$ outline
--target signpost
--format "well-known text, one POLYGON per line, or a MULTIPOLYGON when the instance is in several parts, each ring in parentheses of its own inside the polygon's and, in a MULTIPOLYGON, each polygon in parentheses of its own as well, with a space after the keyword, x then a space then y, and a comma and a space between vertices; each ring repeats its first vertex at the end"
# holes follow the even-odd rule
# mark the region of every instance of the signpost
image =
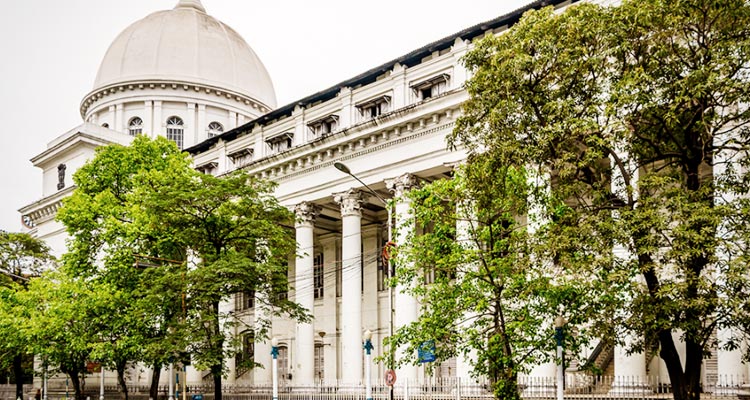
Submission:
POLYGON ((393 387, 396 381, 396 374, 394 370, 390 369, 386 371, 385 376, 385 382, 387 386, 392 387, 393 387))
POLYGON ((436 361, 435 350, 435 346, 434 341, 430 340, 424 342, 419 346, 418 351, 418 357, 420 362, 423 363, 432 362, 436 361))

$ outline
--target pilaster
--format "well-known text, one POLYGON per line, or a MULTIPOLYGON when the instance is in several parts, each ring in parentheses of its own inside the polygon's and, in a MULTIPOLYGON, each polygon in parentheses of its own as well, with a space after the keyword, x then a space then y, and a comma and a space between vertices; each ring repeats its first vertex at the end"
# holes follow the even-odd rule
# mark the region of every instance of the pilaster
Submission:
POLYGON ((151 133, 151 137, 154 138, 158 136, 165 136, 165 131, 161 128, 165 125, 165 121, 162 120, 162 101, 153 101, 153 113, 154 117, 153 124, 153 129, 151 133))
POLYGON ((186 148, 198 142, 195 138, 196 138, 198 130, 196 124, 196 113, 195 111, 196 107, 196 103, 186 103, 186 120, 185 133, 184 137, 185 141, 184 146, 186 148))

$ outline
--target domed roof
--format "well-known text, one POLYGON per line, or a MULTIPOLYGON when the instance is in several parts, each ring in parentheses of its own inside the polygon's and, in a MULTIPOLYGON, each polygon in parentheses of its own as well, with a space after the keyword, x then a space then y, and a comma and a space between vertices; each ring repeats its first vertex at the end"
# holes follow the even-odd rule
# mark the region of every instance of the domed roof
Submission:
POLYGON ((129 26, 111 44, 100 66, 94 85, 94 90, 118 83, 151 80, 179 81, 209 85, 248 96, 271 108, 276 108, 276 98, 272 82, 264 65, 242 37, 227 25, 208 15, 199 0, 180 0, 174 9, 155 12, 129 26))

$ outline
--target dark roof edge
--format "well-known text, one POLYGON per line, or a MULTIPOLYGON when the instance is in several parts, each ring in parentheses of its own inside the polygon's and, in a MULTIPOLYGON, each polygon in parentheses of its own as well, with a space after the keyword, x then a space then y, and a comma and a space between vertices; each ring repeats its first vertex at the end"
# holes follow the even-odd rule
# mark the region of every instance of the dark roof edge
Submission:
MULTIPOLYGON (((556 6, 569 0, 536 0, 511 12, 493 19, 475 25, 421 47, 402 56, 384 63, 365 72, 301 99, 278 108, 267 113, 238 127, 219 135, 205 140, 184 150, 192 154, 200 153, 207 150, 219 140, 229 141, 234 139, 242 133, 251 131, 254 125, 271 121, 285 115, 290 115, 296 106, 302 106, 320 101, 326 101, 334 98, 343 87, 354 87, 358 85, 373 83, 377 77, 388 71, 397 63, 404 65, 411 66, 418 64, 422 59, 435 51, 439 51, 452 46, 457 38, 470 40, 483 35, 488 31, 506 25, 511 25, 518 21, 526 11, 552 5, 556 6)), ((571 4, 581 0, 570 0, 571 4)))

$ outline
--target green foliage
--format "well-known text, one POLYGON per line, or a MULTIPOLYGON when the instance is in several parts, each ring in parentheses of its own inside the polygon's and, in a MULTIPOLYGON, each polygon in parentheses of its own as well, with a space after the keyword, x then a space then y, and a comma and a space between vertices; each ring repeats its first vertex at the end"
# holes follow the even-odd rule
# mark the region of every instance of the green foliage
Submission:
MULTIPOLYGON (((535 259, 537 254, 534 233, 525 217, 528 211, 529 178, 522 168, 496 164, 490 158, 472 157, 467 164, 457 169, 453 179, 437 181, 408 193, 418 229, 401 246, 397 257, 398 263, 397 280, 421 301, 422 306, 418 321, 399 330, 389 345, 407 344, 409 353, 414 352, 423 341, 432 340, 436 343, 436 356, 439 362, 454 357, 472 356, 475 375, 490 377, 497 398, 518 398, 517 376, 534 365, 553 360, 553 336, 552 321, 563 310, 573 324, 581 324, 593 310, 585 308, 594 301, 583 302, 588 288, 569 275, 560 275, 549 269, 550 264, 535 259)), ((587 340, 585 333, 582 329, 578 335, 566 335, 567 347, 573 351, 587 340)), ((416 362, 408 359, 400 362, 416 362)))
MULTIPOLYGON (((238 342, 229 333, 237 322, 219 306, 237 292, 253 291, 273 293, 286 289, 286 269, 288 258, 296 249, 290 228, 292 214, 272 197, 273 185, 238 172, 222 177, 201 174, 192 169, 188 155, 180 152, 173 143, 163 138, 152 140, 140 135, 128 146, 111 145, 97 149, 97 155, 73 175, 77 187, 58 214, 71 236, 62 272, 66 278, 97 286, 109 298, 99 313, 90 317, 89 324, 98 328, 95 335, 87 338, 88 356, 102 361, 117 369, 122 388, 127 392, 123 375, 127 362, 143 361, 158 371, 162 365, 178 360, 191 361, 198 369, 209 369, 213 374, 218 400, 227 357, 234 356, 238 342)), ((306 321, 309 315, 295 303, 269 296, 269 316, 283 314, 306 321)), ((267 338, 268 320, 253 329, 257 339, 267 338)))
POLYGON ((31 278, 40 275, 42 271, 53 266, 54 260, 44 242, 25 233, 15 233, 0 231, 0 371, 9 371, 13 375, 16 382, 16 396, 23 396, 23 389, 24 375, 30 373, 25 365, 25 358, 29 358, 29 337, 19 327, 26 321, 16 312, 19 307, 18 294, 25 291, 31 278))
MULTIPOLYGON (((161 242, 177 248, 189 249, 187 270, 183 279, 186 285, 186 320, 188 349, 197 368, 209 368, 214 375, 218 397, 221 377, 225 371, 225 359, 236 355, 238 343, 226 334, 237 322, 219 308, 220 303, 229 299, 234 293, 251 291, 273 293, 286 290, 287 258, 296 250, 291 225, 294 217, 289 210, 279 205, 272 195, 273 184, 255 179, 240 171, 219 178, 189 170, 166 170, 141 175, 136 195, 139 209, 145 211, 137 215, 136 222, 155 234, 161 242)), ((310 320, 306 311, 290 301, 267 296, 269 315, 286 315, 298 320, 310 320)), ((253 327, 257 339, 267 338, 267 320, 261 326, 253 327)))
POLYGON ((716 329, 733 329, 734 337, 718 346, 733 348, 748 334, 748 296, 750 289, 747 273, 749 155, 750 77, 746 66, 750 55, 750 6, 744 1, 631 1, 612 8, 580 3, 558 14, 549 8, 528 13, 509 33, 482 39, 464 59, 473 76, 466 86, 470 96, 449 144, 464 147, 477 158, 494 160, 495 165, 533 165, 549 182, 535 181, 530 192, 550 222, 539 231, 539 261, 552 259, 556 267, 600 281, 607 311, 586 325, 605 338, 636 337, 632 351, 648 351, 656 344, 668 370, 675 399, 697 399, 703 358, 715 341, 711 333, 716 329), (685 347, 682 360, 672 335, 679 332, 685 347))

